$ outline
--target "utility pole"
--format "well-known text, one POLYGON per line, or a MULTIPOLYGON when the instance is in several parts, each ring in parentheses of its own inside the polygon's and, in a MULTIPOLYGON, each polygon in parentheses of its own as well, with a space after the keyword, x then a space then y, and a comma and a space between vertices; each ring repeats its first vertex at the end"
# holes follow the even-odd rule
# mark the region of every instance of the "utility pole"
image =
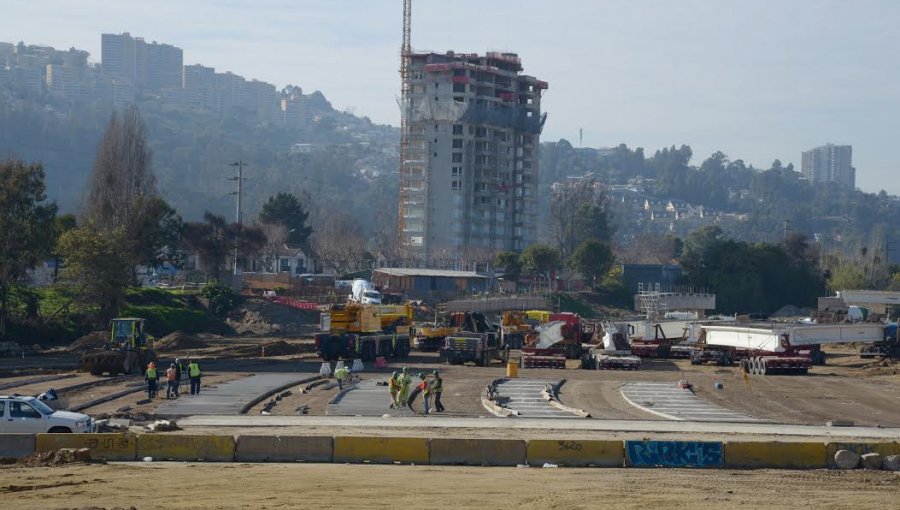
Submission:
MULTIPOLYGON (((229 166, 236 167, 238 168, 238 175, 228 179, 236 182, 236 191, 232 194, 236 195, 236 215, 235 220, 240 231, 242 224, 242 183, 243 179, 242 175, 245 164, 242 160, 240 160, 230 164, 229 166)), ((239 272, 238 251, 237 243, 235 243, 233 258, 233 274, 238 276, 239 272)))

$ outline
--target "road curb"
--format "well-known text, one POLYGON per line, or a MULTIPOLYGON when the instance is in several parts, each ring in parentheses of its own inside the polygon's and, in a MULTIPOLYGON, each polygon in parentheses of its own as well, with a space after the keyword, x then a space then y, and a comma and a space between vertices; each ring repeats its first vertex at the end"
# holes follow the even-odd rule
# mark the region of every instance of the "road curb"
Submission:
POLYGON ((309 377, 304 379, 283 384, 260 395, 255 397, 241 408, 240 414, 246 414, 255 406, 264 400, 279 392, 280 392, 294 386, 310 383, 322 378, 322 377, 318 375, 313 377, 309 377))

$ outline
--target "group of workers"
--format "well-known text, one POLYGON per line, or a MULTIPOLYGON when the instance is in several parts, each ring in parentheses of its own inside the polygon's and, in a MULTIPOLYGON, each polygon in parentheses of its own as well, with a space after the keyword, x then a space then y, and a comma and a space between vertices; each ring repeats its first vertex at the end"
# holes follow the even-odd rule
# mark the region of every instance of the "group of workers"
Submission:
MULTIPOLYGON (((184 367, 179 357, 176 359, 165 372, 166 384, 166 399, 176 398, 180 398, 180 392, 179 385, 183 379, 184 367)), ((199 365, 195 360, 188 359, 187 371, 190 387, 190 395, 199 395, 202 375, 199 365)), ((157 366, 155 362, 150 362, 145 373, 145 379, 147 386, 148 399, 154 399, 158 393, 158 382, 159 376, 157 370, 157 366)))
POLYGON ((414 380, 407 367, 403 367, 401 372, 394 371, 388 381, 388 386, 390 394, 390 408, 399 408, 406 407, 417 413, 413 405, 419 394, 423 395, 423 408, 424 414, 440 413, 445 410, 441 401, 442 389, 442 378, 437 370, 433 371, 430 378, 423 373, 417 373, 418 383, 410 389, 414 380), (430 407, 432 396, 434 400, 434 410, 430 407))

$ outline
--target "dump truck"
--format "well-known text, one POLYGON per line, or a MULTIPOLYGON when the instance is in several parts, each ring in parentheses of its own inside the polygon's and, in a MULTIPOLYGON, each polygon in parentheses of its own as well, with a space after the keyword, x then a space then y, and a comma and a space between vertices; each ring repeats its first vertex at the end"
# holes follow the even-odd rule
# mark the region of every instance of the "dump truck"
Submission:
POLYGON ((154 346, 153 338, 145 334, 145 319, 139 318, 116 318, 111 320, 111 335, 102 348, 85 352, 80 361, 81 369, 93 375, 101 375, 107 372, 111 375, 122 374, 142 374, 149 363, 158 361, 154 346))
POLYGON ((322 333, 316 335, 315 342, 317 353, 326 361, 357 358, 366 361, 372 361, 379 357, 403 358, 408 356, 410 351, 410 327, 413 317, 412 306, 408 303, 401 305, 390 305, 349 303, 345 305, 334 305, 327 311, 320 314, 320 329, 322 333))

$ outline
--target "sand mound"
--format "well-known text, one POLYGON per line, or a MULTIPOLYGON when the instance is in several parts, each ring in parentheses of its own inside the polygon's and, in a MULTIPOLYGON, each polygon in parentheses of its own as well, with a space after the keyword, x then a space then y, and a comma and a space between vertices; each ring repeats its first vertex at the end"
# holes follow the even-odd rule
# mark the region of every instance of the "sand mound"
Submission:
POLYGON ((206 348, 206 343, 202 340, 192 335, 180 331, 176 331, 164 337, 157 341, 156 346, 157 350, 162 351, 170 351, 206 348))
POLYGON ((110 337, 110 331, 95 331, 81 337, 70 344, 68 348, 69 352, 88 350, 102 348, 110 337))
POLYGON ((43 452, 37 452, 19 459, 16 464, 25 467, 54 467, 79 462, 91 462, 90 450, 86 448, 81 449, 63 448, 65 449, 54 450, 43 452))

